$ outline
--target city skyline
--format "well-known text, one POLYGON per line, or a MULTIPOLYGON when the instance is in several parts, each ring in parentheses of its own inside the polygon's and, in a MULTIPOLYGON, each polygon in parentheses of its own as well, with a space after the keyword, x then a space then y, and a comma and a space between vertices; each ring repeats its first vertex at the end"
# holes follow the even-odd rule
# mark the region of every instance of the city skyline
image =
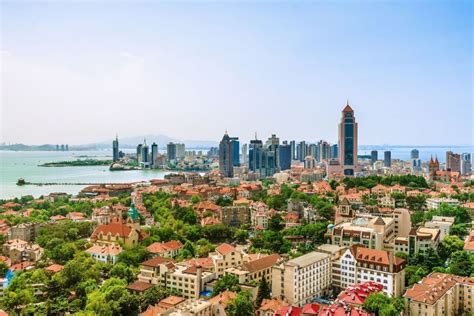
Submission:
POLYGON ((85 144, 110 139, 117 133, 124 136, 163 134, 179 139, 219 140, 225 130, 245 141, 252 139, 256 130, 263 140, 275 133, 283 139, 316 141, 322 139, 334 143, 337 139, 337 123, 340 109, 348 100, 358 114, 360 144, 472 145, 472 2, 452 3, 324 3, 280 3, 273 5, 262 3, 191 4, 151 3, 126 4, 84 3, 26 3, 2 2, 2 94, 0 142, 35 144, 52 143, 85 144))

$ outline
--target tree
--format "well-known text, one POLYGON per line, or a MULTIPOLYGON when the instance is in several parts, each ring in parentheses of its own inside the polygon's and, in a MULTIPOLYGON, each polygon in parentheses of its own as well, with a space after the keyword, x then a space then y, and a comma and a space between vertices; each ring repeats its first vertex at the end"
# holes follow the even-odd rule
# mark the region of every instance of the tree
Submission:
POLYGON ((122 251, 118 256, 117 263, 121 262, 128 266, 133 266, 137 267, 140 263, 144 261, 148 258, 149 254, 148 250, 144 247, 143 246, 139 246, 134 248, 122 251))
POLYGON ((457 251, 463 250, 464 244, 463 240, 462 240, 457 236, 455 236, 447 235, 441 242, 438 250, 441 258, 445 259, 445 260, 450 257, 450 255, 457 251))
POLYGON ((234 240, 235 240, 240 244, 245 244, 247 239, 248 239, 249 235, 248 231, 243 229, 237 229, 235 232, 234 236, 234 240))
POLYGON ((259 284, 258 289, 257 297, 255 302, 255 306, 258 308, 260 307, 263 300, 264 299, 269 299, 271 296, 271 290, 268 283, 266 279, 266 277, 262 277, 259 284))
POLYGON ((122 262, 119 262, 112 267, 109 273, 110 277, 114 277, 127 280, 128 283, 134 282, 135 278, 135 274, 133 270, 130 266, 128 266, 122 262))
POLYGON ((450 273, 461 276, 470 276, 474 271, 474 255, 470 254, 466 251, 457 251, 453 253, 448 265, 450 273))
POLYGON ((107 279, 100 288, 88 294, 87 301, 86 310, 93 312, 98 315, 137 315, 139 307, 139 300, 137 296, 129 292, 126 288, 127 283, 126 280, 115 278, 107 279))
POLYGON ((236 292, 240 291, 239 282, 238 278, 235 275, 227 274, 222 277, 222 278, 218 279, 214 287, 213 288, 212 296, 214 296, 226 290, 236 292))
POLYGON ((280 214, 278 213, 277 213, 271 217, 268 223, 268 229, 274 231, 280 231, 282 230, 284 226, 283 224, 283 220, 280 214))
POLYGON ((1 278, 5 277, 5 275, 7 272, 9 268, 9 266, 4 262, 0 262, 0 276, 1 278))
POLYGON ((235 298, 229 302, 227 309, 229 316, 254 316, 254 306, 252 302, 252 296, 250 292, 246 291, 241 291, 243 292, 239 292, 235 298))
POLYGON ((368 296, 363 305, 363 307, 366 311, 374 313, 381 316, 395 316, 400 315, 404 308, 404 303, 402 299, 398 298, 393 298, 389 297, 383 292, 376 292, 378 293, 373 293, 368 296))

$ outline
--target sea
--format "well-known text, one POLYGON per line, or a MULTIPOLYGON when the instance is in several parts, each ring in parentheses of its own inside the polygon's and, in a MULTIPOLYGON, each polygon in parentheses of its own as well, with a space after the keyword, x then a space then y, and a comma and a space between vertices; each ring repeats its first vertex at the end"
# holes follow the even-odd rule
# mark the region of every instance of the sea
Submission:
MULTIPOLYGON (((33 185, 17 186, 16 184, 19 178, 23 178, 26 182, 41 183, 124 183, 156 179, 162 179, 170 171, 154 170, 109 171, 108 166, 66 167, 39 167, 38 165, 48 162, 73 160, 90 158, 95 159, 111 159, 112 152, 107 150, 96 151, 0 151, 0 199, 6 199, 30 195, 37 197, 54 192, 64 192, 70 194, 77 194, 85 185, 47 185, 39 186, 33 185)), ((421 160, 426 161, 432 156, 437 157, 442 164, 445 159, 446 151, 450 150, 457 153, 474 153, 474 146, 407 146, 401 145, 395 146, 382 145, 378 146, 359 146, 359 155, 370 155, 371 150, 377 150, 379 154, 379 159, 383 159, 383 152, 389 149, 392 153, 392 159, 409 160, 411 149, 418 148, 421 160)))

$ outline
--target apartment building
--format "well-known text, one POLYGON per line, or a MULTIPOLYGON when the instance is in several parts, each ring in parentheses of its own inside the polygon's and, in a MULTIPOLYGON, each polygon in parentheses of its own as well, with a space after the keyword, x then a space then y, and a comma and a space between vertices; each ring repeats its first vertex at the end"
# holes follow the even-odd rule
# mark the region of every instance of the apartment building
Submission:
POLYGON ((452 206, 456 206, 460 205, 460 204, 459 200, 450 198, 428 198, 426 201, 427 208, 430 210, 434 209, 438 209, 441 205, 442 204, 447 204, 452 206))
POLYGON ((21 263, 26 261, 31 262, 35 262, 39 260, 43 254, 44 251, 43 248, 36 244, 33 244, 20 239, 14 239, 6 241, 3 245, 3 254, 10 259, 11 264, 21 263))
POLYGON ((23 223, 11 227, 8 233, 8 239, 18 239, 23 240, 27 242, 31 242, 34 241, 38 233, 41 226, 41 224, 37 223, 23 223))
POLYGON ((404 268, 406 264, 405 260, 394 256, 392 252, 382 250, 370 249, 357 245, 353 245, 348 249, 336 260, 332 262, 341 268, 333 271, 332 279, 340 279, 341 289, 347 288, 353 285, 364 282, 373 281, 383 285, 383 291, 390 296, 398 296, 402 294, 404 285, 404 268))
POLYGON ((404 296, 406 303, 406 308, 405 315, 412 316, 424 315, 435 316, 442 316, 471 315, 474 311, 474 278, 456 276, 454 275, 435 272, 427 276, 407 290, 404 296))
POLYGON ((439 229, 440 233, 440 241, 442 241, 449 233, 450 229, 454 223, 455 219, 454 217, 440 216, 433 216, 432 220, 423 225, 427 228, 434 228, 439 229))
POLYGON ((239 280, 239 284, 259 283, 264 277, 267 281, 270 285, 272 281, 272 267, 280 261, 281 257, 277 254, 272 254, 253 260, 246 262, 239 266, 227 269, 224 273, 235 275, 239 280))
POLYGON ((219 212, 219 220, 226 225, 238 227, 244 224, 250 223, 250 210, 248 205, 239 205, 237 206, 226 206, 221 208, 219 212))
POLYGON ((225 270, 229 268, 235 267, 240 265, 244 262, 242 252, 237 250, 235 247, 229 244, 224 243, 215 248, 215 252, 209 254, 209 256, 212 260, 214 264, 216 276, 219 278, 225 274, 225 270))
POLYGON ((140 273, 138 276, 138 281, 146 283, 155 284, 168 289, 173 289, 179 292, 184 298, 199 298, 201 292, 204 288, 205 284, 215 279, 215 273, 204 271, 201 266, 188 266, 180 264, 176 264, 170 259, 160 257, 156 257, 141 263, 140 268, 140 273))
POLYGON ((432 228, 420 227, 416 230, 412 228, 408 237, 399 237, 395 239, 394 250, 396 252, 402 252, 407 254, 411 256, 416 254, 421 251, 427 251, 428 248, 437 249, 440 241, 440 230, 437 228, 432 228))
POLYGON ((147 247, 147 249, 153 256, 172 257, 173 257, 177 255, 179 251, 183 246, 181 242, 177 240, 171 240, 167 242, 157 242, 153 243, 147 247))
POLYGON ((268 227, 268 223, 270 216, 268 207, 265 203, 261 202, 253 202, 250 206, 250 212, 251 226, 255 228, 263 229, 267 229, 268 227))
POLYGON ((85 251, 91 255, 93 259, 100 262, 109 263, 115 264, 117 260, 118 256, 123 250, 121 246, 112 244, 110 245, 94 245, 85 251))
POLYGON ((327 294, 331 285, 331 257, 329 254, 317 252, 312 252, 277 265, 272 268, 272 293, 273 297, 285 300, 288 304, 293 305, 301 306, 312 301, 315 298, 327 294))
POLYGON ((395 235, 395 220, 390 217, 365 215, 354 218, 349 222, 343 222, 338 224, 328 231, 331 244, 348 247, 354 244, 361 244, 368 248, 377 249, 384 249, 385 246, 393 242, 395 235))

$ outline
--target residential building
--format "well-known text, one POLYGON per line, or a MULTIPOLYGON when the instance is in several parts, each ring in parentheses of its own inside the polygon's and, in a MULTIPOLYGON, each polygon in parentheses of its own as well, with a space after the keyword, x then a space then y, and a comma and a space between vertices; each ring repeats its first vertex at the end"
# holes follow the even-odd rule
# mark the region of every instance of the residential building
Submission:
POLYGON ((360 245, 353 245, 343 253, 335 263, 340 266, 340 275, 334 274, 335 270, 333 270, 333 278, 340 278, 341 282, 341 288, 346 288, 355 284, 369 281, 373 281, 383 285, 383 290, 387 295, 394 296, 400 296, 403 292, 405 279, 404 272, 406 261, 398 257, 394 256, 393 252, 383 250, 371 249, 366 248, 360 245))
POLYGON ((180 241, 176 240, 171 240, 167 242, 157 242, 153 243, 147 247, 147 249, 152 255, 153 256, 170 257, 170 258, 174 257, 178 254, 180 249, 182 249, 183 245, 180 241))
POLYGON ((185 154, 185 144, 175 143, 171 142, 167 144, 167 157, 169 161, 173 160, 180 159, 184 158, 185 154))
POLYGON ((428 198, 426 201, 426 205, 429 210, 439 209, 442 203, 443 204, 447 204, 453 206, 459 206, 460 204, 459 200, 451 198, 428 198))
POLYGON ((361 244, 368 248, 375 249, 384 249, 391 243, 395 237, 395 220, 390 217, 374 216, 366 215, 353 218, 351 222, 342 222, 332 227, 328 231, 328 237, 331 244, 346 247, 348 247, 354 244, 361 244))
POLYGON ((242 252, 238 250, 233 246, 229 244, 224 243, 215 248, 215 252, 209 254, 214 266, 214 270, 217 277, 222 277, 227 269, 241 265, 244 261, 242 252))
POLYGON ((227 225, 239 227, 239 226, 250 223, 250 210, 248 205, 238 205, 234 206, 229 206, 221 207, 219 213, 219 218, 221 222, 227 225))
POLYGON ((239 167, 240 165, 240 145, 239 138, 237 137, 232 137, 230 138, 232 149, 232 165, 235 167, 239 167))
POLYGON ((111 244, 107 244, 109 245, 94 245, 85 251, 91 255, 94 260, 106 263, 110 263, 115 264, 117 260, 118 256, 123 250, 121 246, 119 245, 111 244))
POLYGON ((427 222, 425 222, 424 227, 429 228, 435 228, 439 229, 440 233, 440 241, 442 241, 449 233, 450 229, 454 223, 455 219, 454 217, 440 216, 433 216, 432 220, 427 222))
POLYGON ((469 252, 474 253, 474 225, 473 225, 468 235, 469 236, 466 236, 464 243, 464 250, 469 252))
POLYGON ((2 250, 4 255, 10 259, 11 264, 15 264, 23 262, 35 262, 39 260, 43 254, 44 250, 39 245, 30 243, 26 241, 19 239, 10 239, 3 244, 2 250))
POLYGON ((266 255, 257 259, 245 262, 238 266, 230 268, 224 271, 226 274, 230 274, 235 276, 239 279, 239 284, 247 284, 251 283, 258 284, 264 277, 271 286, 272 278, 272 267, 280 261, 281 257, 277 254, 273 254, 269 255, 266 255))
POLYGON ((38 233, 41 226, 41 224, 37 223, 23 223, 10 227, 8 234, 8 239, 20 239, 27 242, 31 242, 34 241, 38 233))
POLYGON ((419 227, 416 231, 413 227, 411 230, 408 237, 397 237, 394 242, 394 252, 403 252, 411 256, 416 254, 421 251, 423 252, 429 249, 437 249, 440 241, 440 230, 436 228, 419 227))
POLYGON ((461 170, 461 156, 458 154, 451 151, 447 151, 446 154, 446 170, 449 171, 456 172, 460 172, 461 170))
POLYGON ((267 205, 265 203, 261 202, 253 202, 250 206, 250 216, 251 226, 255 229, 267 229, 268 227, 268 222, 270 218, 269 210, 267 205))
POLYGON ((277 148, 277 154, 278 160, 277 158, 278 164, 278 170, 282 171, 291 169, 292 154, 291 149, 292 151, 291 145, 287 144, 286 140, 277 148))
POLYGON ((274 299, 263 299, 262 303, 260 307, 256 312, 256 316, 275 316, 277 311, 281 309, 283 307, 288 306, 288 303, 280 299, 272 298, 274 299))
POLYGON ((463 153, 461 156, 461 162, 460 171, 461 175, 466 175, 470 174, 472 170, 471 155, 470 153, 463 153))
POLYGON ((168 316, 212 316, 212 305, 206 300, 196 298, 194 299, 186 300, 185 302, 176 306, 171 312, 166 314, 168 316))
POLYGON ((413 316, 421 315, 438 316, 471 315, 474 311, 474 278, 456 276, 454 275, 435 272, 427 276, 407 290, 404 296, 407 308, 404 315, 413 316))
POLYGON ((243 144, 241 147, 241 155, 242 159, 241 160, 242 164, 247 164, 248 162, 248 144, 243 144))
POLYGON ((312 301, 315 298, 327 294, 331 284, 331 259, 329 254, 316 252, 312 252, 282 263, 273 267, 272 272, 272 296, 284 300, 291 305, 301 306, 312 301))
POLYGON ((140 264, 140 273, 138 276, 138 281, 148 283, 155 284, 168 289, 172 289, 178 291, 184 298, 199 298, 201 292, 204 288, 205 284, 216 278, 214 272, 204 271, 201 266, 189 266, 182 264, 174 264, 171 259, 160 257, 155 257, 140 264))

